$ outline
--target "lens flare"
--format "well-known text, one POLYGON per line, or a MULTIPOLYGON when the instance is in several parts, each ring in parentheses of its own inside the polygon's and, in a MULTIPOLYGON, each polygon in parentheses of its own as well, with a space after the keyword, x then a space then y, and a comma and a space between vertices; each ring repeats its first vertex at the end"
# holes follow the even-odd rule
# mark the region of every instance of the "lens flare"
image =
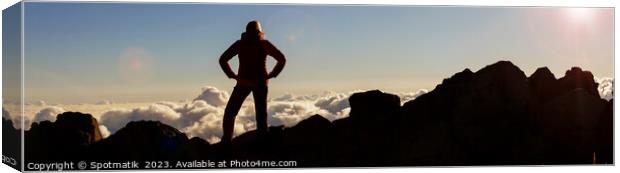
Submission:
POLYGON ((148 81, 152 76, 152 58, 147 51, 143 48, 137 48, 132 47, 124 49, 118 59, 118 67, 119 77, 126 82, 132 84, 142 84, 148 81))

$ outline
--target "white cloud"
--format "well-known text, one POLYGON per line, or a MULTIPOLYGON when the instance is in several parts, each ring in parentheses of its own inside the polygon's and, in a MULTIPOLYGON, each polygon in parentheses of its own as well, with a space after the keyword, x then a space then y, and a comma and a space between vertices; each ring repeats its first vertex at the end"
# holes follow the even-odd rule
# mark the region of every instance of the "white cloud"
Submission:
POLYGON ((109 130, 103 125, 99 125, 99 127, 98 127, 101 134, 103 138, 106 138, 111 134, 109 130))
MULTIPOLYGON (((117 131, 131 121, 148 120, 153 120, 162 122, 180 130, 190 137, 200 137, 212 143, 218 142, 222 133, 222 121, 225 107, 229 96, 228 92, 211 86, 204 86, 201 93, 194 101, 173 102, 167 101, 145 104, 121 104, 113 103, 73 106, 86 113, 91 113, 99 120, 101 133, 105 137, 117 131), (92 107, 90 111, 84 107, 92 107)), ((325 92, 321 94, 303 95, 286 94, 282 96, 272 98, 268 102, 268 122, 270 126, 293 126, 302 120, 316 114, 321 115, 331 121, 349 116, 350 109, 348 99, 350 95, 357 91, 353 91, 346 93, 325 92)), ((236 118, 234 135, 239 135, 256 128, 253 100, 246 99, 236 118)), ((51 108, 42 108, 37 114, 38 120, 51 119, 52 114, 58 114, 64 111, 61 107, 51 108)), ((397 93, 406 102, 426 92, 426 89, 421 91, 397 93)), ((65 109, 72 111, 74 109, 65 109)))
POLYGON ((205 101, 199 100, 200 101, 195 101, 176 108, 175 111, 180 113, 183 116, 178 119, 177 126, 182 127, 186 127, 192 125, 196 122, 202 121, 205 116, 212 114, 212 115, 223 116, 223 111, 224 113, 223 107, 214 107, 206 103, 205 101))
POLYGON ((428 93, 428 90, 424 89, 421 89, 415 92, 407 92, 396 94, 400 97, 401 101, 401 105, 411 100, 413 100, 419 96, 424 94, 428 93))
POLYGON ((9 112, 3 107, 2 110, 2 116, 3 118, 8 120, 12 119, 12 118, 9 112))
MULTIPOLYGON (((9 111, 13 109, 9 108, 8 108, 10 110, 8 110, 4 107, 9 107, 9 105, 3 105, 2 111, 2 115, 3 119, 6 119, 11 121, 13 125, 13 127, 17 129, 21 129, 20 127, 20 123, 19 123, 21 118, 14 113, 14 111, 9 111)), ((14 109, 14 106, 11 107, 14 109)))
POLYGON ((21 106, 18 104, 4 104, 3 107, 3 118, 6 119, 11 120, 14 128, 18 129, 22 129, 21 123, 25 124, 25 129, 30 129, 31 119, 33 119, 28 116, 20 116, 22 115, 21 110, 21 106))
POLYGON ((329 111, 331 113, 335 113, 339 112, 348 107, 349 107, 349 103, 348 99, 351 94, 351 93, 346 94, 340 93, 330 93, 325 96, 321 97, 316 100, 314 105, 318 107, 319 108, 329 111))
MULTIPOLYGON (((146 120, 156 120, 172 126, 186 133, 191 137, 197 136, 212 142, 217 142, 222 133, 222 120, 225 107, 228 97, 228 93, 214 87, 206 86, 201 94, 193 101, 184 103, 166 102, 159 102, 146 106, 130 109, 114 109, 102 113, 100 121, 109 131, 113 133, 126 125, 129 121, 146 120)), ((347 96, 344 94, 330 93, 321 97, 315 96, 294 96, 290 94, 286 96, 276 98, 275 100, 287 100, 285 101, 270 101, 268 104, 268 121, 269 125, 275 126, 279 125, 292 126, 298 122, 312 115, 317 114, 325 116, 331 120, 347 116, 349 110, 347 96)), ((248 99, 241 108, 236 118, 234 135, 238 135, 256 128, 254 109, 254 103, 248 99)))
POLYGON ((177 112, 169 106, 156 103, 145 107, 141 107, 132 109, 116 109, 105 112, 101 115, 100 120, 101 124, 105 125, 111 132, 115 132, 119 129, 125 126, 128 122, 132 121, 143 120, 148 120, 159 121, 168 124, 176 123, 176 120, 182 116, 177 112))
POLYGON ((221 91, 218 89, 214 87, 210 86, 206 86, 202 88, 202 93, 196 98, 193 100, 202 100, 209 104, 210 104, 217 107, 220 106, 225 106, 227 102, 229 95, 226 91, 221 91))
POLYGON ((275 98, 270 100, 273 101, 306 101, 315 100, 320 96, 316 94, 310 95, 303 95, 297 96, 290 93, 287 93, 283 95, 275 98))
POLYGON ((606 100, 610 100, 613 98, 613 94, 614 88, 613 89, 614 78, 611 78, 606 77, 602 78, 595 78, 596 82, 599 83, 598 88, 597 87, 600 97, 606 100))
POLYGON ((314 103, 307 101, 298 101, 296 102, 270 102, 268 109, 268 115, 271 117, 268 119, 270 125, 278 126, 279 125, 292 126, 304 119, 315 114, 319 114, 325 116, 329 116, 329 112, 323 109, 321 109, 315 106, 314 103))
POLYGON ((63 108, 55 106, 50 106, 40 110, 39 112, 35 114, 34 120, 31 122, 39 122, 48 120, 49 121, 54 122, 56 119, 57 115, 62 113, 66 111, 63 108))
POLYGON ((223 107, 220 108, 212 106, 203 100, 198 100, 183 104, 171 102, 158 102, 147 106, 130 109, 116 109, 104 112, 101 116, 100 121, 111 133, 115 132, 126 125, 129 121, 148 120, 158 121, 172 126, 184 132, 188 133, 189 137, 197 136, 208 139, 221 133, 221 126, 221 117, 223 114, 223 107))

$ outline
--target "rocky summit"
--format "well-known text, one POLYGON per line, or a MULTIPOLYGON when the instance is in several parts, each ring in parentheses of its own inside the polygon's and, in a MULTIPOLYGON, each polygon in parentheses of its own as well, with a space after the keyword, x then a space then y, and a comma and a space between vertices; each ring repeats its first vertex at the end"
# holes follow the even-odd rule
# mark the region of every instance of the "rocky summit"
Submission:
MULTIPOLYGON (((232 142, 211 144, 200 138, 189 138, 177 129, 155 121, 138 121, 130 123, 104 140, 97 129, 97 121, 88 114, 69 112, 61 114, 55 122, 46 121, 33 124, 31 129, 26 132, 26 161, 97 160, 115 161, 132 160, 142 161, 153 160, 184 161, 201 160, 213 161, 230 159, 295 160, 298 166, 307 167, 353 166, 357 167, 396 166, 519 165, 592 164, 613 164, 613 100, 607 101, 600 98, 592 73, 577 67, 568 70, 564 76, 558 79, 545 67, 537 69, 530 77, 509 61, 501 61, 473 72, 467 68, 446 79, 433 90, 401 105, 398 96, 376 90, 356 93, 348 97, 351 108, 350 116, 330 122, 320 115, 313 115, 291 127, 269 127, 269 133, 262 135, 252 131, 237 136, 232 142)), ((13 128, 4 124, 2 128, 13 128)))

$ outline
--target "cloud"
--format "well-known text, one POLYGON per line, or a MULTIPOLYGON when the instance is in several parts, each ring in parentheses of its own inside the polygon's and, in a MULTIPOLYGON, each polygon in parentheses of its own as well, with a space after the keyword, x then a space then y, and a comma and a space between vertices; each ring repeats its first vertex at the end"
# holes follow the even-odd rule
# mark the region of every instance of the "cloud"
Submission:
POLYGON ((100 131, 103 138, 106 138, 111 134, 109 130, 103 125, 99 125, 99 127, 98 127, 100 131))
POLYGON ((12 119, 12 118, 9 112, 3 107, 2 110, 2 116, 4 119, 8 119, 8 120, 12 119))
POLYGON ((273 102, 269 104, 268 111, 268 115, 270 115, 269 124, 275 126, 281 125, 288 126, 292 126, 304 119, 315 114, 319 114, 327 117, 330 113, 323 109, 317 107, 311 102, 307 102, 301 101, 299 102, 273 102))
POLYGON ((194 101, 183 106, 176 107, 174 110, 182 115, 178 120, 180 121, 175 124, 181 127, 186 127, 192 125, 196 122, 202 121, 203 117, 211 114, 216 115, 220 115, 222 116, 224 111, 222 107, 215 107, 208 104, 205 101, 200 100, 194 101))
MULTIPOLYGON (((222 125, 223 114, 225 106, 215 107, 202 100, 198 100, 182 104, 171 102, 158 102, 145 107, 130 109, 117 109, 104 112, 101 117, 101 124, 106 127, 109 131, 113 133, 125 126, 128 122, 142 120, 155 120, 172 126, 192 137, 200 137, 213 143, 219 141, 219 137, 222 133, 221 125, 222 125)), ((237 117, 235 125, 235 135, 241 134, 255 128, 253 117, 243 113, 245 112, 243 108, 237 117)))
POLYGON ((218 106, 225 106, 227 102, 229 95, 226 91, 221 91, 215 87, 210 86, 206 86, 202 88, 202 92, 198 97, 194 99, 194 101, 198 100, 202 100, 209 104, 210 104, 217 107, 218 106))
POLYGON ((613 95, 614 87, 613 89, 614 78, 605 77, 603 78, 595 78, 596 82, 599 84, 597 89, 598 89, 599 94, 601 97, 602 98, 606 100, 610 100, 613 99, 613 95))
POLYGON ((320 96, 316 94, 310 95, 303 95, 297 96, 290 93, 287 93, 283 95, 275 98, 270 100, 273 101, 306 101, 315 100, 320 96))
POLYGON ((42 109, 37 113, 36 113, 34 118, 32 122, 27 124, 30 124, 34 122, 48 121, 53 122, 56 120, 57 115, 62 113, 66 111, 63 108, 55 106, 50 106, 42 109))
POLYGON ((17 122, 20 122, 20 120, 19 116, 14 116, 14 114, 12 114, 7 110, 6 110, 4 106, 2 109, 2 114, 3 120, 6 119, 11 121, 14 128, 18 129, 22 129, 19 126, 21 125, 17 122))
MULTIPOLYGON (((222 133, 222 122, 225 107, 229 97, 228 92, 211 86, 204 86, 200 94, 193 100, 176 102, 166 101, 137 105, 125 105, 121 108, 119 104, 105 102, 90 105, 92 111, 85 113, 96 113, 101 112, 100 116, 95 116, 99 121, 101 134, 106 137, 122 128, 131 121, 148 120, 159 121, 178 129, 191 137, 200 137, 212 143, 218 142, 222 133)), ((287 94, 272 98, 268 102, 268 122, 270 126, 293 126, 302 120, 316 114, 322 115, 330 121, 347 117, 350 111, 348 97, 358 90, 344 93, 328 92, 320 94, 299 95, 287 94)), ((252 100, 247 98, 236 117, 234 136, 256 129, 255 114, 255 108, 252 100)), ((63 108, 50 106, 40 110, 35 117, 36 121, 53 120, 57 114, 64 112, 63 108)), ((427 91, 420 90, 415 92, 396 93, 405 101, 411 100, 427 91)), ((85 105, 79 107, 89 107, 85 105)))
MULTIPOLYGON (((137 108, 127 109, 114 109, 103 112, 100 118, 100 122, 104 126, 112 133, 117 131, 131 121, 144 120, 152 120, 159 121, 172 126, 187 134, 191 137, 197 136, 212 142, 217 142, 222 133, 222 121, 225 107, 228 97, 228 93, 211 86, 207 86, 202 88, 202 93, 193 101, 184 103, 168 102, 158 102, 150 105, 137 108)), ((348 114, 348 97, 344 94, 331 93, 321 96, 295 96, 291 94, 277 98, 268 103, 268 123, 273 126, 281 125, 292 126, 298 122, 312 115, 317 114, 325 116, 331 120, 344 117, 348 114)), ((236 118, 234 135, 238 135, 256 128, 254 108, 253 101, 245 101, 236 118)))
POLYGON ((425 89, 421 89, 415 92, 410 92, 398 93, 397 95, 400 97, 401 101, 401 105, 409 101, 413 100, 418 97, 429 92, 425 89))
POLYGON ((351 93, 347 94, 337 93, 331 93, 319 98, 319 99, 313 104, 319 108, 329 111, 331 113, 335 113, 339 112, 348 107, 349 107, 349 103, 348 99, 351 94, 351 93))
POLYGON ((100 120, 101 124, 105 125, 110 132, 115 132, 119 129, 125 126, 128 122, 142 120, 148 120, 159 121, 168 124, 176 123, 176 120, 182 116, 177 112, 169 106, 156 103, 145 107, 141 107, 132 109, 115 109, 105 112, 101 115, 100 120))
MULTIPOLYGON (((104 112, 101 117, 101 122, 109 131, 113 133, 126 125, 129 121, 146 120, 154 120, 163 122, 176 128, 185 133, 191 137, 200 137, 212 143, 219 141, 222 133, 222 123, 225 106, 229 96, 227 92, 211 86, 206 86, 202 88, 202 93, 192 101, 183 103, 173 102, 158 102, 151 105, 138 108, 128 109, 116 109, 104 112)), ((348 99, 351 94, 359 91, 354 91, 346 93, 327 92, 322 94, 306 95, 300 95, 286 94, 282 96, 271 99, 268 103, 268 122, 270 126, 293 126, 302 120, 316 114, 322 115, 329 120, 335 120, 349 116, 350 108, 348 99)), ((255 115, 255 108, 253 102, 247 99, 235 119, 235 128, 234 135, 238 135, 256 128, 255 115)), ((422 94, 426 93, 426 90, 421 90, 414 92, 407 92, 396 94, 405 98, 404 101, 408 101, 422 94)))
MULTIPOLYGON (((200 137, 212 143, 219 141, 222 133, 222 119, 221 115, 211 114, 207 114, 202 116, 200 120, 184 128, 179 129, 192 137, 200 137)), ((234 130, 235 134, 240 134, 246 131, 243 127, 243 122, 239 121, 236 121, 234 130)))

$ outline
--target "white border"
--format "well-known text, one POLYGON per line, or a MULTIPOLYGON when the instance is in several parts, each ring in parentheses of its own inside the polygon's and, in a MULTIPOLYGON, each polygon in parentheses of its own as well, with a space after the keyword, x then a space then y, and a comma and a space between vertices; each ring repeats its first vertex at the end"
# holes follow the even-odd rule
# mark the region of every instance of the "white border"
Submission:
POLYGON ((20 34, 21 44, 20 48, 21 54, 20 52, 21 60, 21 68, 20 79, 21 85, 20 90, 21 94, 20 98, 21 100, 20 111, 22 116, 21 117, 21 157, 20 156, 21 162, 21 166, 20 166, 22 171, 26 169, 24 169, 25 158, 24 160, 25 152, 25 126, 25 104, 24 106, 25 100, 25 74, 24 76, 25 70, 25 33, 24 29, 25 23, 25 3, 23 2, 19 2, 21 3, 20 8, 21 6, 21 17, 20 26, 21 30, 20 34))
MULTIPOLYGON (((60 0, 64 2, 68 1, 89 2, 154 2, 167 3, 171 2, 184 3, 209 2, 224 3, 250 3, 254 4, 259 3, 280 3, 289 4, 293 3, 316 4, 379 4, 390 5, 394 4, 403 5, 453 5, 476 6, 570 6, 593 7, 608 7, 615 6, 616 2, 612 0, 589 0, 585 1, 573 0, 500 0, 470 0, 466 1, 460 0, 352 0, 348 1, 344 0, 267 0, 269 1, 261 0, 60 0)), ((54 2, 54 0, 24 0, 27 2, 54 2)))
MULTIPOLYGON (((470 0, 466 1, 460 0, 359 0, 352 1, 338 0, 271 0, 267 1, 257 0, 219 0, 215 1, 199 0, 150 0, 146 1, 136 0, 113 1, 109 0, 78 0, 82 2, 104 3, 117 2, 142 3, 171 3, 192 3, 205 2, 228 3, 241 3, 260 4, 264 3, 273 4, 292 4, 296 3, 311 4, 373 4, 390 5, 394 4, 407 5, 448 5, 471 6, 557 6, 602 7, 617 7, 618 1, 610 0, 507 0, 470 0)), ((456 168, 430 168, 426 167, 422 168, 410 167, 404 168, 398 167, 375 169, 377 168, 365 169, 337 168, 333 169, 285 169, 279 171, 294 172, 312 172, 316 171, 337 172, 397 172, 452 172, 457 171, 482 173, 491 172, 500 172, 504 173, 519 172, 571 172, 618 172, 618 166, 598 166, 594 167, 588 166, 533 166, 523 167, 502 166, 498 167, 478 167, 456 168)), ((270 172, 275 170, 215 170, 215 172, 270 172)), ((0 0, 0 7, 4 9, 18 2, 18 0, 0 0)), ((0 167, 0 172, 10 171, 17 172, 13 169, 3 164, 0 167)), ((615 76, 615 68, 618 64, 615 60, 615 52, 618 48, 614 41, 614 76, 615 76)), ((615 156, 618 152, 618 140, 614 137, 615 147, 615 156)), ((26 0, 26 2, 53 2, 55 1, 33 0, 26 0)), ((23 40, 22 43, 22 70, 24 70, 23 63, 23 40)), ((186 171, 159 171, 156 172, 188 172, 186 171)), ((618 128, 614 128, 615 136, 618 134, 618 128)), ((614 105, 614 115, 616 115, 616 102, 614 105)), ((618 119, 615 117, 614 124, 618 124, 618 119)), ((614 18, 614 22, 617 23, 618 18, 614 18)), ((618 163, 618 157, 615 157, 616 163, 618 163)), ((618 87, 614 85, 614 91, 618 87)), ((79 1, 77 0, 65 0, 68 1, 79 1)), ((614 26, 615 32, 618 28, 614 26)), ((24 81, 22 71, 22 82, 24 81)), ((614 33, 614 40, 617 36, 614 33)), ((1 74, 1 65, 0 67, 0 76, 1 74)), ((139 172, 145 172, 144 169, 139 172)), ((22 88, 22 95, 24 91, 22 88)), ((22 40, 24 35, 22 34, 22 40)))

